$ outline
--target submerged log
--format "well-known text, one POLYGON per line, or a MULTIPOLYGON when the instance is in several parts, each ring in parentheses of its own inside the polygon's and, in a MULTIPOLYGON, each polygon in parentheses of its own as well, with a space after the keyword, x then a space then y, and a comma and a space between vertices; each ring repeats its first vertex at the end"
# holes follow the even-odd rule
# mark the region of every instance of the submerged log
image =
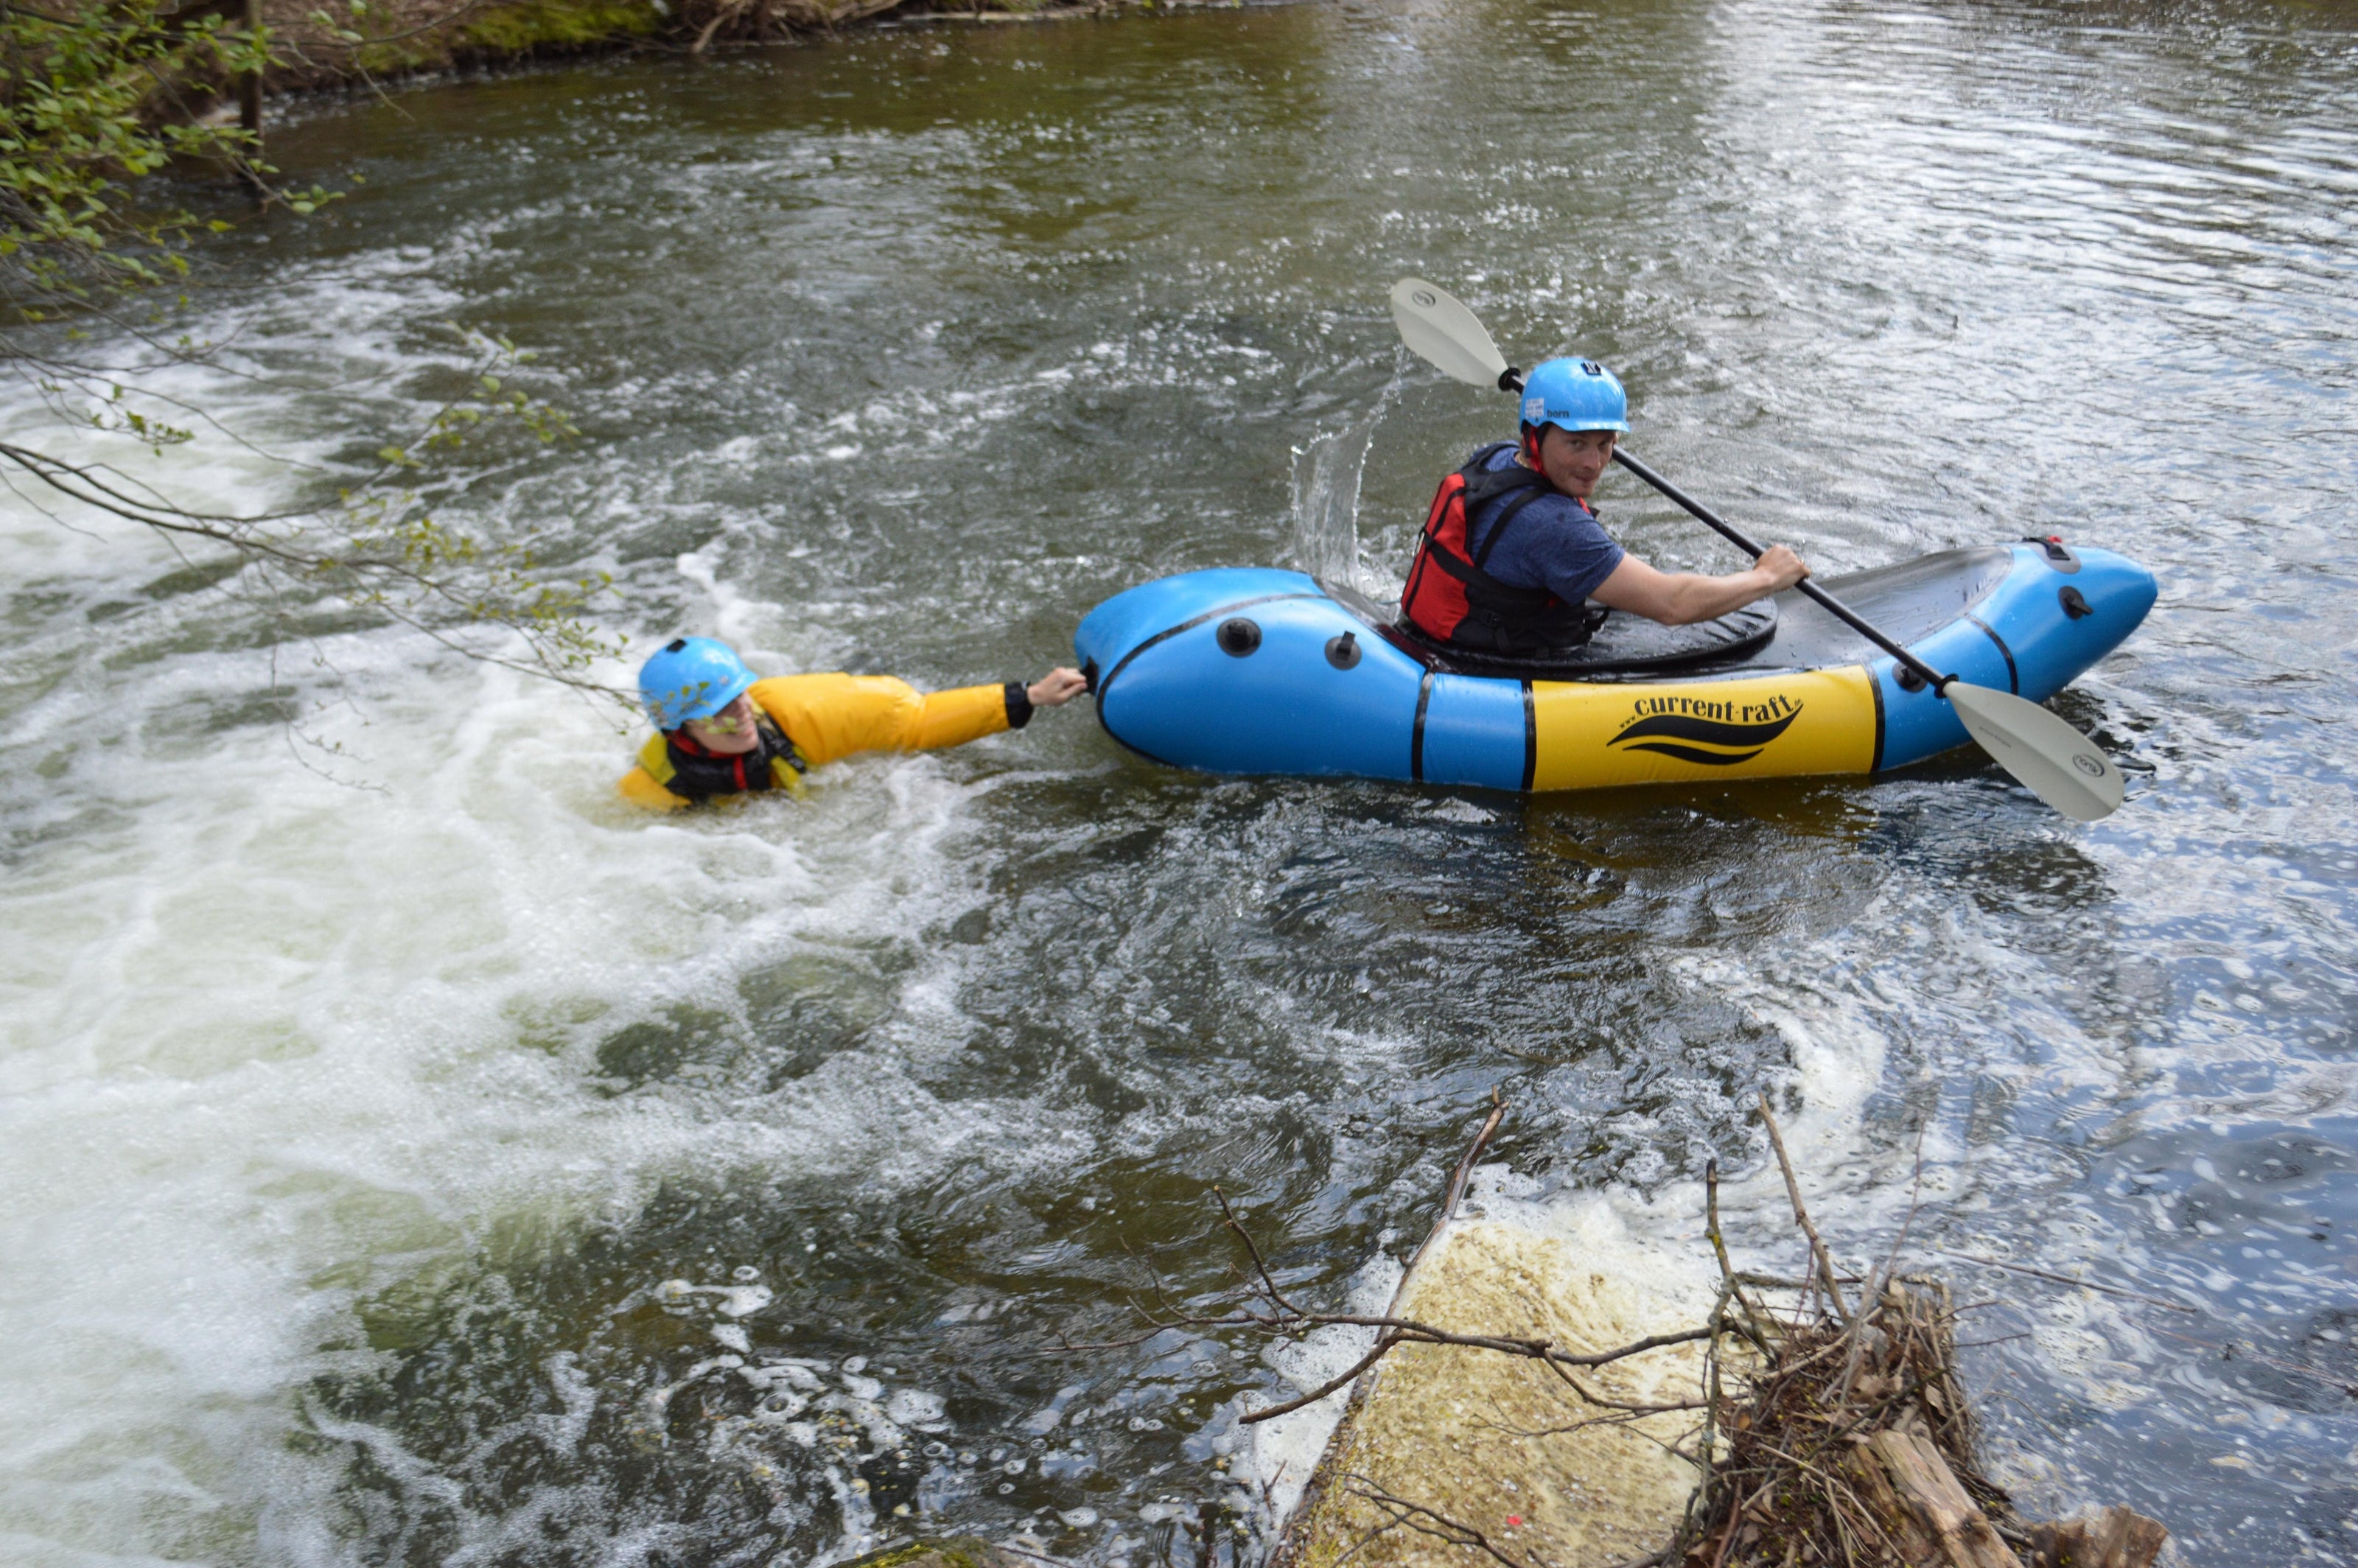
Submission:
POLYGON ((2168 1537, 2167 1530, 2155 1520, 2116 1505, 2062 1520, 2031 1526, 2027 1532, 2032 1542, 2032 1568, 2151 1568, 2168 1537))
POLYGON ((1893 1429, 1876 1433, 1854 1455, 1850 1467, 1867 1503, 1879 1517, 1909 1568, 2021 1568, 2018 1558, 2000 1537, 1979 1503, 1965 1491, 1937 1445, 1919 1430, 1893 1429))

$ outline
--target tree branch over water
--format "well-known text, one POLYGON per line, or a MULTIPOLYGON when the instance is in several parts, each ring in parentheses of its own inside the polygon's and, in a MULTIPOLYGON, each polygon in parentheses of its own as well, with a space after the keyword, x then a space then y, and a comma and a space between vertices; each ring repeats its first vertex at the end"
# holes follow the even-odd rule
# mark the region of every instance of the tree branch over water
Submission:
POLYGON ((278 643, 302 639, 301 613, 322 595, 384 623, 408 627, 465 655, 623 699, 587 673, 622 644, 598 630, 592 615, 614 591, 606 573, 551 568, 526 543, 493 538, 440 519, 426 494, 463 482, 462 460, 498 449, 503 430, 545 447, 579 435, 560 408, 508 384, 533 357, 506 340, 449 327, 466 363, 459 388, 406 433, 377 445, 375 463, 321 501, 284 510, 240 514, 190 505, 105 457, 79 455, 93 440, 154 458, 197 442, 201 428, 266 458, 201 406, 164 389, 161 376, 192 368, 297 393, 316 392, 226 362, 222 345, 171 334, 169 322, 221 281, 200 265, 200 242, 233 225, 155 200, 155 176, 211 168, 273 204, 307 215, 336 194, 277 187, 251 131, 199 117, 194 101, 272 63, 268 33, 227 26, 219 5, 168 13, 156 0, 121 0, 108 6, 54 12, 0 3, 0 361, 49 412, 58 440, 21 432, 0 443, 0 468, 31 482, 34 507, 66 527, 72 522, 34 495, 137 524, 176 545, 224 550, 234 568, 215 585, 256 611, 278 643), (133 346, 128 355, 97 349, 102 339, 133 346))

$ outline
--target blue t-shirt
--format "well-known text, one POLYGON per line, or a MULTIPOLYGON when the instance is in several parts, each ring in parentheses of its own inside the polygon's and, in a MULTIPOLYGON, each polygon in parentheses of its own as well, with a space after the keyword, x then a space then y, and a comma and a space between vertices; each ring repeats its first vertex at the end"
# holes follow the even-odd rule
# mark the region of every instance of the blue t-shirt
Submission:
MULTIPOLYGON (((1551 488, 1521 506, 1482 569, 1503 585, 1527 589, 1545 588, 1567 605, 1580 606, 1620 564, 1625 553, 1582 503, 1551 488)), ((1477 509, 1467 520, 1469 556, 1477 557, 1494 519, 1513 501, 1530 492, 1517 489, 1477 509)), ((1517 449, 1508 445, 1485 464, 1486 470, 1502 470, 1516 464, 1517 449)))

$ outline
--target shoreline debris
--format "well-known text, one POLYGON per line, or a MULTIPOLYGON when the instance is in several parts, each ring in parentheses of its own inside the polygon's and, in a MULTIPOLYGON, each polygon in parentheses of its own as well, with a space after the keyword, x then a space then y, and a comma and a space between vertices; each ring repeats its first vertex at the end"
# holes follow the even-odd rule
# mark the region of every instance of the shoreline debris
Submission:
POLYGON ((1350 1390, 1343 1414, 1268 1558, 1268 1568, 2153 1568, 2168 1537, 2160 1523, 2117 1506, 2043 1523, 2026 1520, 1979 1463, 1977 1424, 1955 1367, 1957 1308, 1937 1277, 1899 1268, 1909 1223, 1878 1266, 1843 1274, 1811 1216, 1768 1098, 1758 1107, 1810 1260, 1801 1280, 1736 1271, 1719 1227, 1716 1162, 1706 1173, 1706 1233, 1717 1268, 1717 1292, 1701 1322, 1665 1323, 1664 1303, 1574 1257, 1562 1241, 1457 1213, 1472 1173, 1508 1108, 1497 1094, 1452 1178, 1440 1215, 1382 1314, 1314 1311, 1280 1287, 1260 1246, 1217 1188, 1224 1225, 1249 1257, 1233 1291, 1203 1305, 1139 1307, 1150 1329, 1295 1338, 1325 1327, 1373 1331, 1373 1345, 1346 1370, 1298 1396, 1241 1415, 1249 1427, 1350 1390))

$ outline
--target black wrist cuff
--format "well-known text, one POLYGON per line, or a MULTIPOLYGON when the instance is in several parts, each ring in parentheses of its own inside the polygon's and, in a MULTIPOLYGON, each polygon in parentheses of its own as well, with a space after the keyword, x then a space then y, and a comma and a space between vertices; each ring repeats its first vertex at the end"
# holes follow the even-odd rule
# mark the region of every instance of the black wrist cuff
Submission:
POLYGON ((1034 708, 1024 683, 1011 680, 1005 683, 1003 690, 1008 727, 1011 730, 1021 730, 1027 725, 1033 714, 1034 708))

